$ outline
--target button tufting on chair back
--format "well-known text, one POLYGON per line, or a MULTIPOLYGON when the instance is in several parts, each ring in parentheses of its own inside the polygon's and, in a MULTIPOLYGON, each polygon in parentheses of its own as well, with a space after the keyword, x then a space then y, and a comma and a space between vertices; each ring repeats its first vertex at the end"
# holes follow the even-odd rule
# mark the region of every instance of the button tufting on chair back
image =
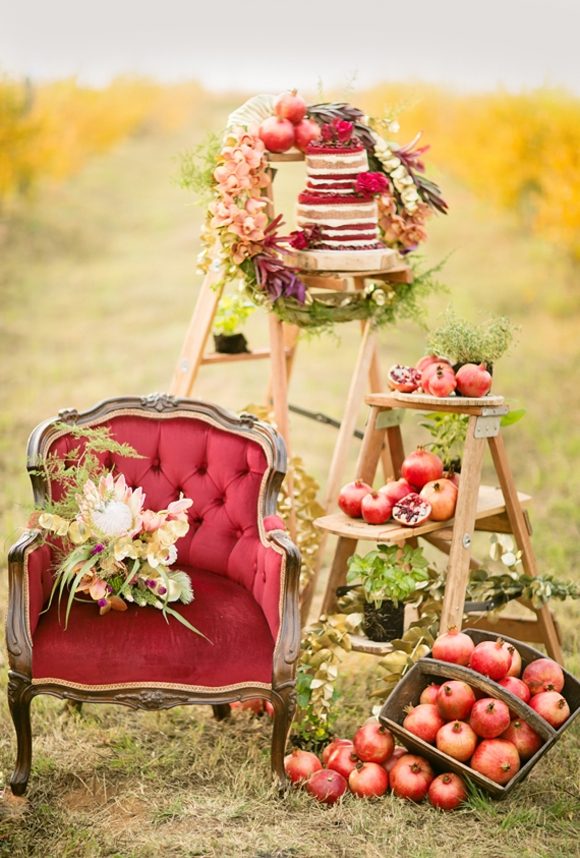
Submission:
MULTIPOLYGON (((111 417, 106 423, 116 440, 130 444, 144 458, 129 458, 106 454, 102 460, 109 467, 114 466, 116 473, 123 473, 130 488, 141 486, 146 494, 145 507, 156 510, 165 508, 182 493, 194 501, 189 511, 190 531, 177 543, 179 563, 203 568, 236 581, 254 594, 268 615, 264 599, 273 607, 277 604, 278 591, 266 594, 267 565, 281 561, 279 556, 265 558, 259 537, 257 513, 262 479, 268 465, 264 451, 258 443, 241 435, 218 428, 197 417, 150 418, 133 415, 111 417)), ((53 443, 50 450, 63 458, 79 444, 79 439, 65 434, 53 443)))

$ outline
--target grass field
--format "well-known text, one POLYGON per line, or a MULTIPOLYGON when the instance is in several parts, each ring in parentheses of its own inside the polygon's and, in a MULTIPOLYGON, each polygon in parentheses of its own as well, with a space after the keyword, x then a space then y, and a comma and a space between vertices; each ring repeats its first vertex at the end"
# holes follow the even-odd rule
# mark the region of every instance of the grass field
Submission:
MULTIPOLYGON (((120 708, 87 706, 82 718, 63 711, 62 703, 42 697, 33 703, 34 757, 27 807, 0 820, 0 855, 133 858, 151 856, 286 858, 375 857, 442 858, 452 852, 476 858, 564 858, 578 854, 580 807, 580 729, 572 729, 507 802, 478 800, 450 817, 389 798, 373 804, 347 799, 339 808, 320 808, 298 791, 280 801, 271 788, 268 765, 270 726, 240 714, 227 725, 214 723, 205 707, 137 714, 120 708)), ((86 407, 103 397, 165 389, 200 285, 195 263, 202 212, 173 181, 178 171, 177 155, 200 134, 193 130, 170 138, 142 137, 125 143, 61 186, 44 188, 34 205, 14 211, 0 223, 0 374, 3 406, 0 418, 0 501, 2 556, 26 519, 30 497, 24 457, 27 435, 35 424, 65 406, 86 407)), ((577 382, 580 306, 572 272, 558 250, 522 233, 509 219, 482 205, 463 189, 441 175, 451 206, 450 216, 433 221, 426 254, 433 263, 450 254, 444 273, 450 292, 429 301, 430 322, 450 303, 470 316, 489 311, 508 313, 521 327, 518 345, 498 366, 495 387, 528 412, 524 420, 505 433, 519 487, 534 495, 534 539, 542 570, 579 580, 574 566, 579 530, 580 395, 577 382)), ((356 326, 348 326, 338 337, 306 340, 300 347, 290 401, 339 417, 357 344, 356 326)), ((229 374, 212 367, 202 374, 195 394, 236 409, 264 400, 265 366, 253 363, 229 374)), ((341 675, 338 731, 350 733, 368 714, 373 665, 371 657, 352 656, 341 675)), ((293 418, 294 447, 320 481, 325 477, 334 438, 332 430, 293 418)), ((414 360, 423 352, 424 332, 408 324, 381 334, 382 363, 414 360)), ((563 634, 568 668, 580 674, 578 603, 554 606, 563 634)), ((5 699, 6 666, 1 672, 0 725, 0 770, 9 777, 15 747, 5 699)), ((264 318, 257 313, 247 326, 253 346, 266 339, 264 318)), ((286 208, 299 175, 282 181, 286 208)), ((224 121, 216 109, 197 123, 203 127, 224 121)), ((6 605, 6 574, 0 580, 0 602, 6 605)))

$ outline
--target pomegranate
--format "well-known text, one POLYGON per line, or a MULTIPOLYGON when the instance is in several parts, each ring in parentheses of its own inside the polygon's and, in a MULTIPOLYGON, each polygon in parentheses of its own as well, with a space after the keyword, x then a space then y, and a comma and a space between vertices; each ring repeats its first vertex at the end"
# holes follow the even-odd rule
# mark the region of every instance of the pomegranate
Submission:
POLYGON ((306 112, 306 103, 302 97, 297 94, 297 90, 293 89, 292 91, 283 93, 278 96, 274 104, 274 111, 277 117, 285 120, 289 120, 292 124, 296 125, 304 119, 306 112))
POLYGON ((314 121, 308 119, 304 119, 299 124, 295 125, 295 145, 302 151, 306 151, 309 145, 320 137, 321 133, 320 126, 314 121))
POLYGON ((453 470, 454 469, 450 469, 443 474, 444 478, 448 480, 454 484, 458 489, 460 482, 460 474, 453 470))
POLYGON ((281 153, 286 151, 291 148, 295 140, 294 125, 288 120, 273 116, 264 120, 259 127, 259 136, 269 151, 276 153, 281 153))
POLYGON ((340 746, 333 751, 328 760, 327 768, 338 772, 347 779, 359 760, 358 756, 354 751, 352 747, 346 746, 340 746))
POLYGON ((414 489, 405 479, 401 478, 398 480, 389 480, 384 486, 379 489, 379 492, 386 494, 393 505, 404 498, 409 494, 414 493, 414 489))
POLYGON ((455 391, 457 384, 453 370, 446 365, 440 364, 435 364, 430 367, 422 374, 421 381, 421 387, 426 394, 438 397, 448 397, 455 391))
POLYGON ((362 514, 361 507, 362 499, 373 490, 371 486, 361 480, 357 480, 343 486, 339 493, 338 504, 341 510, 347 515, 352 518, 361 518, 362 514))
POLYGON ((419 698, 419 703, 424 703, 437 704, 437 698, 441 686, 436 683, 429 683, 423 690, 419 698))
POLYGON ((316 771, 323 769, 320 761, 315 754, 304 750, 295 749, 284 758, 284 768, 287 775, 293 783, 306 780, 316 771))
POLYGON ((396 746, 392 754, 386 761, 383 766, 389 775, 394 766, 397 762, 402 756, 407 754, 409 752, 404 747, 396 746))
POLYGON ((472 728, 481 738, 490 739, 498 737, 510 725, 510 712, 508 706, 502 701, 490 697, 486 697, 476 701, 472 709, 469 723, 472 728))
POLYGON ((391 516, 393 505, 386 494, 376 491, 372 491, 362 499, 361 506, 362 517, 364 521, 370 524, 383 524, 389 520, 391 516))
POLYGON ((464 782, 461 777, 453 773, 445 773, 436 777, 429 786, 428 793, 428 801, 435 807, 445 811, 454 810, 467 799, 467 791, 464 782))
POLYGON ((392 755, 394 748, 394 740, 390 731, 375 720, 368 722, 358 729, 353 739, 354 751, 362 761, 366 762, 383 763, 392 755))
POLYGON ((354 746, 351 740, 338 738, 334 738, 323 750, 321 756, 322 764, 326 767, 332 753, 340 747, 347 746, 352 750, 354 746))
POLYGON ((454 626, 449 628, 448 632, 438 636, 433 645, 432 652, 432 656, 437 659, 447 662, 467 666, 475 646, 473 640, 467 635, 454 626))
POLYGON ((518 718, 514 718, 507 729, 499 737, 513 743, 517 750, 521 760, 526 761, 532 757, 539 749, 543 743, 542 739, 529 725, 526 721, 518 718))
POLYGON ((460 720, 448 722, 441 727, 436 736, 436 747, 442 752, 462 762, 468 761, 474 752, 478 742, 478 737, 470 725, 460 720))
POLYGON ((500 680, 499 684, 518 697, 525 702, 528 702, 531 696, 528 686, 519 678, 507 675, 504 679, 500 680))
POLYGON ((252 698, 241 701, 235 701, 230 704, 232 710, 250 711, 255 715, 262 715, 264 711, 264 707, 265 701, 261 698, 252 698))
POLYGON ((438 731, 445 723, 438 709, 437 705, 429 703, 406 707, 405 711, 408 713, 403 721, 403 727, 416 736, 431 744, 435 742, 436 736, 438 731))
POLYGON ((495 641, 486 640, 480 643, 475 647, 470 659, 469 667, 478 672, 496 681, 503 679, 507 675, 511 662, 511 652, 504 646, 504 642, 499 638, 495 641))
POLYGON ((326 769, 321 769, 313 774, 306 783, 305 787, 308 793, 314 797, 319 801, 329 805, 333 804, 343 796, 347 789, 347 781, 339 772, 326 769))
POLYGON ((556 662, 549 658, 538 658, 526 666, 523 673, 522 678, 524 682, 530 690, 531 695, 537 694, 543 691, 552 691, 561 692, 564 686, 564 674, 561 668, 556 662))
POLYGON ((399 797, 414 801, 422 801, 425 797, 429 787, 434 778, 434 774, 429 762, 419 755, 404 754, 393 767, 389 776, 392 792, 399 797))
POLYGON ((423 499, 418 494, 413 492, 395 504, 392 510, 392 515, 393 519, 404 526, 415 527, 420 525, 429 519, 431 511, 431 507, 429 503, 423 499))
POLYGON ((445 521, 453 517, 455 510, 458 494, 458 490, 454 483, 446 479, 442 478, 428 483, 421 489, 420 497, 429 502, 431 506, 431 513, 430 518, 434 521, 445 521))
POLYGON ((434 355, 428 355, 423 357, 418 361, 416 365, 416 369, 422 373, 429 367, 436 364, 447 364, 450 368, 451 366, 450 362, 445 358, 434 355))
POLYGON ((484 363, 478 365, 469 363, 462 366, 456 373, 457 389, 461 395, 471 397, 483 397, 490 391, 492 384, 492 378, 484 363))
POLYGON ((437 707, 442 717, 447 721, 462 721, 468 718, 475 703, 475 695, 471 687, 463 681, 459 680, 452 680, 444 683, 440 688, 437 699, 437 707))
POLYGON ((512 662, 509 670, 507 676, 520 677, 522 669, 522 663, 521 656, 518 650, 514 647, 512 647, 512 662))
POLYGON ((378 797, 384 794, 387 790, 389 783, 389 777, 387 772, 381 765, 371 762, 360 762, 351 773, 348 780, 349 787, 354 794, 360 797, 378 797))
POLYGON ((565 698, 558 691, 543 691, 532 696, 528 704, 553 727, 557 729, 567 720, 570 715, 570 708, 565 698))
POLYGON ((495 739, 486 739, 479 744, 472 757, 470 764, 473 769, 499 784, 504 785, 520 770, 520 760, 516 747, 509 741, 497 738, 495 739))
POLYGON ((443 464, 440 458, 435 454, 420 447, 405 458, 401 467, 401 476, 407 480, 414 487, 419 490, 429 482, 440 479, 443 474, 443 464))
POLYGON ((395 364, 388 371, 387 379, 390 389, 402 392, 411 392, 416 390, 421 382, 421 373, 413 367, 404 366, 400 364, 395 364))

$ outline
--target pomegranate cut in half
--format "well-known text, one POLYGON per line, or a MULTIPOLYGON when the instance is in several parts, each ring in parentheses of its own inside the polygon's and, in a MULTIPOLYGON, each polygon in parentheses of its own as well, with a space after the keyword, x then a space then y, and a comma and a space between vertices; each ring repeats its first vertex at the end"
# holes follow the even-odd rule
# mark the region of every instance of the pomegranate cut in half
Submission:
POLYGON ((431 512, 431 505, 416 493, 411 493, 400 501, 393 507, 392 514, 393 519, 402 525, 410 527, 415 527, 420 525, 429 519, 431 512))
POLYGON ((399 364, 395 364, 389 369, 387 379, 390 389, 402 392, 412 392, 417 389, 421 381, 421 372, 415 368, 406 366, 399 364))

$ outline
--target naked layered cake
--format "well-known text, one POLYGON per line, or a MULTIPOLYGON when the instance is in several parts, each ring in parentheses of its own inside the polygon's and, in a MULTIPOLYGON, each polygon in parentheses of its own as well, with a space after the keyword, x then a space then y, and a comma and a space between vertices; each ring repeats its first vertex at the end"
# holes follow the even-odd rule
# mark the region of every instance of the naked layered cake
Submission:
POLYGON ((378 240, 378 207, 372 194, 365 189, 361 177, 368 173, 367 151, 354 134, 346 143, 331 145, 310 145, 306 152, 307 182, 305 190, 298 196, 297 223, 300 229, 314 232, 309 248, 319 250, 356 251, 381 249, 385 246, 378 240))

